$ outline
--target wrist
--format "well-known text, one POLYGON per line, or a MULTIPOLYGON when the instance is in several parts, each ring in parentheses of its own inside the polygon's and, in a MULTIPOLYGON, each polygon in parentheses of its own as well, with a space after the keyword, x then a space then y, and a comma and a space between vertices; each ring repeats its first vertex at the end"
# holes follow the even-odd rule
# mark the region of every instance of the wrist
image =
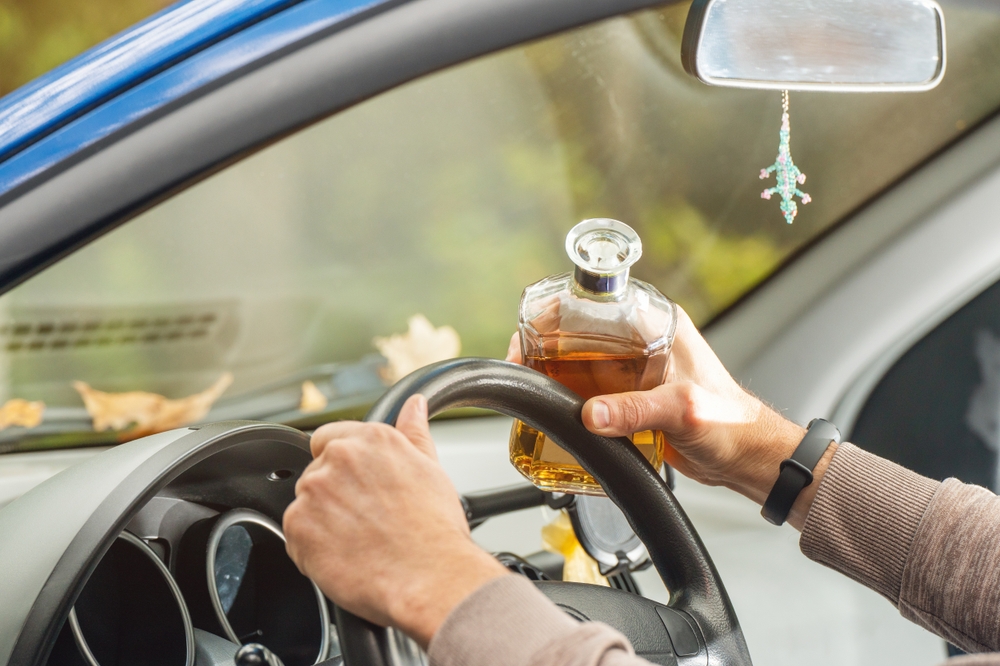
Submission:
MULTIPOLYGON (((742 467, 742 472, 737 481, 728 486, 759 504, 764 504, 781 474, 782 462, 791 457, 807 435, 806 429, 771 412, 775 418, 768 427, 757 429, 757 435, 748 440, 746 457, 747 461, 742 467), (765 436, 759 433, 770 433, 765 436)), ((799 492, 785 520, 795 528, 801 530, 826 471, 838 447, 835 441, 829 443, 822 456, 812 469, 812 481, 799 492)))
POLYGON ((806 429, 766 408, 769 414, 746 433, 737 449, 741 458, 735 466, 736 470, 727 486, 759 504, 763 504, 779 476, 781 462, 791 456, 805 435, 806 429))

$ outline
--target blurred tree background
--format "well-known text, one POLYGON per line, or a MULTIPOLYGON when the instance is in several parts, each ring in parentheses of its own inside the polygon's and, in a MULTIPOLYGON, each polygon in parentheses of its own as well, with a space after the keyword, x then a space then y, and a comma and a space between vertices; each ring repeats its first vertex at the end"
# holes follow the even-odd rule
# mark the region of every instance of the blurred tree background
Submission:
POLYGON ((169 0, 0 0, 0 96, 5 95, 113 35, 170 4, 169 0))

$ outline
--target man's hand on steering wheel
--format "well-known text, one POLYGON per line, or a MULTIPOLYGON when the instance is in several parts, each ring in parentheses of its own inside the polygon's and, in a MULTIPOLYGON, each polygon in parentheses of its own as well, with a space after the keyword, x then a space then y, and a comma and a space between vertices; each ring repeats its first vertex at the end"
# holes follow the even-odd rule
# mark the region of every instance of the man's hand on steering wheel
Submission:
POLYGON ((429 430, 426 399, 419 395, 411 397, 402 409, 396 427, 374 423, 342 422, 328 424, 315 431, 311 444, 314 459, 296 483, 296 498, 283 515, 288 552, 303 574, 311 578, 334 603, 377 624, 400 628, 425 648, 451 608, 484 583, 509 571, 473 542, 457 492, 439 462, 429 430))

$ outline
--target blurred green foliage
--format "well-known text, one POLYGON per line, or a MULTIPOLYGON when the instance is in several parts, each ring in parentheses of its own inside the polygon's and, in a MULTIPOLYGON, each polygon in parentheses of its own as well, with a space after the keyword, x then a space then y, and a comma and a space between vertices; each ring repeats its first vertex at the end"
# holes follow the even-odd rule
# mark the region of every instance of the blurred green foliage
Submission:
POLYGON ((167 0, 0 0, 0 96, 4 95, 155 12, 170 4, 167 0))

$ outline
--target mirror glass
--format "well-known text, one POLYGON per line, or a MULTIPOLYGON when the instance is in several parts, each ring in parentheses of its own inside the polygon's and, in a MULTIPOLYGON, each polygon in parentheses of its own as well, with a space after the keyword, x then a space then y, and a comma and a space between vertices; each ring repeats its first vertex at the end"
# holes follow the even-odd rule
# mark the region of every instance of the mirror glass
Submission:
POLYGON ((942 78, 945 67, 944 21, 940 6, 929 0, 880 0, 874 3, 849 0, 708 0, 693 4, 685 30, 683 49, 684 68, 708 84, 733 87, 802 90, 855 91, 891 91, 924 90, 934 87, 942 78))

